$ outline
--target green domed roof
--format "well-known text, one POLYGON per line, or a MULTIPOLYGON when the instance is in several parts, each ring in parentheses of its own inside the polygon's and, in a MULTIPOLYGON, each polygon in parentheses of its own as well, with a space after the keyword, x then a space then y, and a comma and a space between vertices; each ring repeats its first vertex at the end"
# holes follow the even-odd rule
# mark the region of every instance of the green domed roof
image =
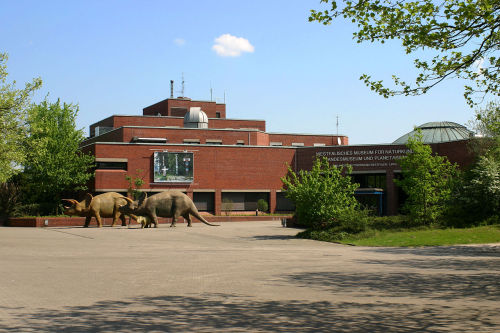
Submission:
MULTIPOLYGON (((474 133, 466 128, 466 127, 456 123, 452 122, 442 121, 444 122, 429 122, 421 125, 416 128, 421 130, 423 137, 423 142, 427 144, 433 143, 437 143, 454 141, 468 139, 472 137, 474 133)), ((402 136, 393 142, 395 144, 406 144, 409 137, 414 135, 416 133, 416 129, 402 136)))

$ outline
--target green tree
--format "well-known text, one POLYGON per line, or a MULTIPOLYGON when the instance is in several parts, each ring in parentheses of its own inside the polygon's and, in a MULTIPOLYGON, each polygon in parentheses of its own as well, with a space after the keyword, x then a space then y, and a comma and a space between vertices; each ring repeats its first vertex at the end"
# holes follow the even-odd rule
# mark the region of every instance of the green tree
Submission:
POLYGON ((125 178, 128 183, 128 190, 127 192, 129 197, 131 197, 135 200, 138 199, 140 194, 141 194, 141 190, 140 190, 142 186, 145 182, 144 177, 144 170, 140 169, 136 169, 136 173, 134 177, 133 177, 129 175, 125 175, 125 178))
MULTIPOLYGON (((87 181, 94 175, 91 171, 94 165, 94 156, 81 153, 79 146, 84 138, 83 130, 77 130, 75 122, 78 111, 78 106, 64 103, 61 105, 60 100, 52 104, 46 100, 37 105, 33 105, 29 108, 27 121, 28 129, 28 136, 25 140, 26 158, 23 174, 23 187, 26 203, 46 204, 48 209, 54 211, 60 202, 62 192, 68 191, 85 190, 87 181)), ((43 210, 42 214, 52 213, 43 210)))
POLYGON ((338 167, 334 165, 330 165, 327 158, 319 158, 314 161, 311 171, 301 170, 297 174, 289 166, 287 176, 281 178, 286 197, 293 201, 296 207, 296 215, 300 224, 303 224, 310 228, 319 229, 338 226, 342 217, 353 213, 360 206, 354 196, 354 191, 360 185, 352 183, 349 175, 353 169, 350 165, 338 167))
POLYGON ((471 168, 460 192, 460 204, 469 211, 468 214, 474 217, 477 222, 493 216, 500 218, 500 162, 492 153, 479 157, 478 162, 471 168))
POLYGON ((500 106, 498 102, 490 102, 483 108, 476 110, 476 117, 472 124, 474 128, 481 136, 475 138, 471 142, 472 151, 477 155, 477 159, 470 169, 464 173, 460 184, 457 186, 453 201, 454 205, 450 211, 452 219, 461 225, 476 224, 489 219, 493 222, 497 221, 500 217, 500 106))
POLYGON ((407 146, 411 152, 399 159, 398 163, 401 167, 403 176, 401 180, 395 179, 396 184, 401 187, 408 196, 403 208, 409 213, 411 219, 416 223, 423 225, 427 225, 436 223, 446 210, 448 202, 451 198, 452 190, 455 181, 458 175, 457 164, 451 164, 447 158, 436 154, 433 155, 431 147, 422 142, 422 132, 418 130, 416 134, 408 139, 407 146))
POLYGON ((11 83, 7 83, 7 79, 8 73, 6 64, 8 57, 6 53, 0 53, 0 150, 0 183, 4 183, 15 174, 21 171, 19 167, 24 160, 25 155, 22 147, 22 143, 26 135, 25 119, 27 106, 30 102, 30 98, 33 92, 39 88, 42 82, 40 78, 34 79, 31 83, 27 83, 23 89, 15 89, 15 80, 11 83))
POLYGON ((500 60, 498 53, 500 42, 500 0, 494 0, 375 0, 352 1, 320 0, 329 5, 330 9, 316 11, 312 10, 308 21, 317 21, 326 25, 338 17, 348 19, 359 27, 352 37, 358 42, 383 42, 395 39, 400 41, 407 54, 416 54, 425 58, 415 58, 414 65, 419 72, 413 84, 408 84, 397 76, 393 76, 395 88, 389 88, 381 81, 372 80, 370 76, 365 74, 360 77, 368 87, 385 97, 397 95, 418 95, 423 94, 447 78, 462 78, 471 83, 465 86, 464 95, 468 104, 472 105, 482 100, 474 97, 483 97, 489 94, 499 96, 499 76, 500 60))

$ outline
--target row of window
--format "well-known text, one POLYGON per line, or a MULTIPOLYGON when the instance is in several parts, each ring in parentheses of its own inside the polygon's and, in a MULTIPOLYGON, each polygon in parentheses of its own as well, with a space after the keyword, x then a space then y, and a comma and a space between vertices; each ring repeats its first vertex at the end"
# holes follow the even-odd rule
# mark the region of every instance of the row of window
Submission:
MULTIPOLYGON (((132 138, 131 142, 136 143, 167 143, 169 139, 165 138, 159 138, 137 137, 136 136, 132 138)), ((222 145, 223 143, 221 139, 206 139, 205 142, 207 144, 218 145, 222 145)), ((185 144, 200 144, 202 140, 198 139, 184 139, 183 142, 185 144)), ((290 146, 297 147, 302 147, 306 145, 302 142, 292 142, 290 146)), ((283 146, 283 142, 275 142, 271 141, 269 145, 272 146, 283 146)), ((237 140, 236 145, 245 145, 245 140, 237 140)), ((314 143, 313 145, 314 147, 327 146, 323 143, 314 143)))
MULTIPOLYGON (((180 117, 184 117, 187 112, 188 114, 188 109, 184 107, 171 107, 170 110, 170 115, 173 116, 180 117)), ((215 117, 217 118, 221 118, 221 112, 217 111, 216 112, 215 117)), ((160 112, 157 116, 161 116, 160 112)))
MULTIPOLYGON (((167 143, 169 139, 163 138, 151 138, 133 137, 131 141, 131 142, 136 143, 167 143)), ((206 139, 205 142, 206 144, 221 145, 223 144, 222 140, 220 139, 206 139)), ((200 139, 184 139, 183 142, 185 144, 200 144, 200 139)), ((244 140, 237 140, 236 145, 243 145, 245 144, 244 140)))
MULTIPOLYGON (((206 144, 219 145, 223 145, 222 140, 218 139, 206 139, 205 142, 206 144)), ((185 144, 200 144, 200 139, 184 139, 183 142, 185 144)), ((245 145, 245 144, 244 140, 237 140, 236 146, 237 145, 245 145)))
MULTIPOLYGON (((297 143, 292 142, 290 146, 301 147, 305 146, 305 144, 301 142, 295 142, 297 143)), ((283 146, 283 143, 281 142, 270 142, 270 146, 283 146)), ((322 143, 314 143, 313 146, 315 147, 326 146, 326 144, 322 143)))

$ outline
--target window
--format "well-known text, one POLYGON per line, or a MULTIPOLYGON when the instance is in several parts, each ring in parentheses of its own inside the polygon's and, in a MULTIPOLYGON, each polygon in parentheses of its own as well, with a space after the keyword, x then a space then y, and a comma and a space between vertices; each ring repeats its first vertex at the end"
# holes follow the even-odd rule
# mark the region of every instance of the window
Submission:
POLYGON ((114 128, 112 127, 96 126, 94 130, 94 136, 99 136, 105 133, 113 130, 114 128))
POLYGON ((220 112, 216 112, 216 118, 221 118, 221 113, 220 112))
POLYGON ((156 138, 144 137, 140 137, 134 136, 131 140, 131 142, 136 143, 167 143, 167 139, 165 138, 156 138))
POLYGON ((290 145, 295 146, 300 146, 300 147, 304 146, 304 143, 293 143, 290 145))
POLYGON ((245 144, 244 140, 237 140, 236 146, 237 145, 244 145, 245 144))
POLYGON ((360 184, 360 188, 377 188, 386 189, 386 174, 353 174, 351 175, 353 182, 358 183, 360 184))
POLYGON ((221 197, 222 201, 229 200, 233 203, 231 209, 234 211, 255 211, 257 208, 257 203, 259 199, 263 199, 269 203, 269 192, 222 192, 221 197))
POLYGON ((185 139, 182 141, 186 144, 200 144, 200 139, 185 139))
POLYGON ((107 162, 99 161, 97 162, 96 163, 96 169, 99 170, 127 170, 127 162, 107 162))
POLYGON ((222 145, 222 140, 218 139, 206 139, 206 144, 222 145))
POLYGON ((270 146, 282 146, 282 142, 270 142, 270 146))
POLYGON ((206 211, 213 212, 214 210, 214 206, 215 198, 214 200, 215 193, 211 192, 194 192, 193 195, 193 201, 199 212, 200 211, 206 211))

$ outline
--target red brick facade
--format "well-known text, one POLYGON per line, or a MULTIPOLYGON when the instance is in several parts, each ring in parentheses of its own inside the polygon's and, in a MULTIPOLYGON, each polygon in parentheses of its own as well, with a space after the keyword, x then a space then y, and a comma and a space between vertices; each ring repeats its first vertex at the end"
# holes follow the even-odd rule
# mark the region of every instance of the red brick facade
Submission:
MULTIPOLYGON (((285 176, 289 165, 295 170, 310 169, 315 156, 326 156, 333 165, 351 164, 355 174, 381 174, 384 178, 384 199, 386 203, 385 213, 390 215, 397 214, 399 194, 393 180, 399 170, 396 160, 408 151, 403 145, 378 145, 348 146, 348 137, 332 135, 266 133, 266 121, 226 119, 226 105, 185 99, 168 99, 145 108, 142 116, 112 116, 90 126, 91 137, 83 143, 82 149, 94 155, 99 164, 90 187, 95 192, 115 191, 126 192, 128 185, 125 175, 135 176, 138 170, 143 170, 138 174, 146 181, 141 189, 148 192, 158 192, 169 189, 180 189, 196 200, 204 200, 208 209, 216 214, 221 214, 224 197, 243 198, 267 198, 270 212, 284 209, 281 177, 285 176), (155 181, 153 174, 155 152, 187 152, 193 154, 193 181, 181 183, 155 181), (200 107, 208 116, 208 128, 184 128, 183 117, 190 107, 200 107), (115 169, 103 166, 114 161, 120 165, 115 169)), ((467 165, 471 160, 463 141, 458 141, 431 145, 434 151, 461 165, 467 165)))
POLYGON ((175 99, 167 99, 147 107, 143 109, 143 114, 146 115, 159 116, 157 115, 167 116, 183 117, 190 107, 200 107, 206 113, 209 118, 226 118, 226 108, 225 104, 219 104, 215 102, 207 101, 194 101, 188 98, 179 98, 175 99))
MULTIPOLYGON (((181 128, 184 126, 183 117, 146 116, 133 116, 115 115, 98 122, 90 126, 90 136, 95 136, 95 131, 96 127, 102 127, 110 129, 114 129, 129 125, 137 126, 160 127, 177 127, 181 128)), ((250 129, 265 132, 265 121, 261 120, 220 119, 216 118, 209 118, 209 122, 208 125, 210 129, 250 129)))

